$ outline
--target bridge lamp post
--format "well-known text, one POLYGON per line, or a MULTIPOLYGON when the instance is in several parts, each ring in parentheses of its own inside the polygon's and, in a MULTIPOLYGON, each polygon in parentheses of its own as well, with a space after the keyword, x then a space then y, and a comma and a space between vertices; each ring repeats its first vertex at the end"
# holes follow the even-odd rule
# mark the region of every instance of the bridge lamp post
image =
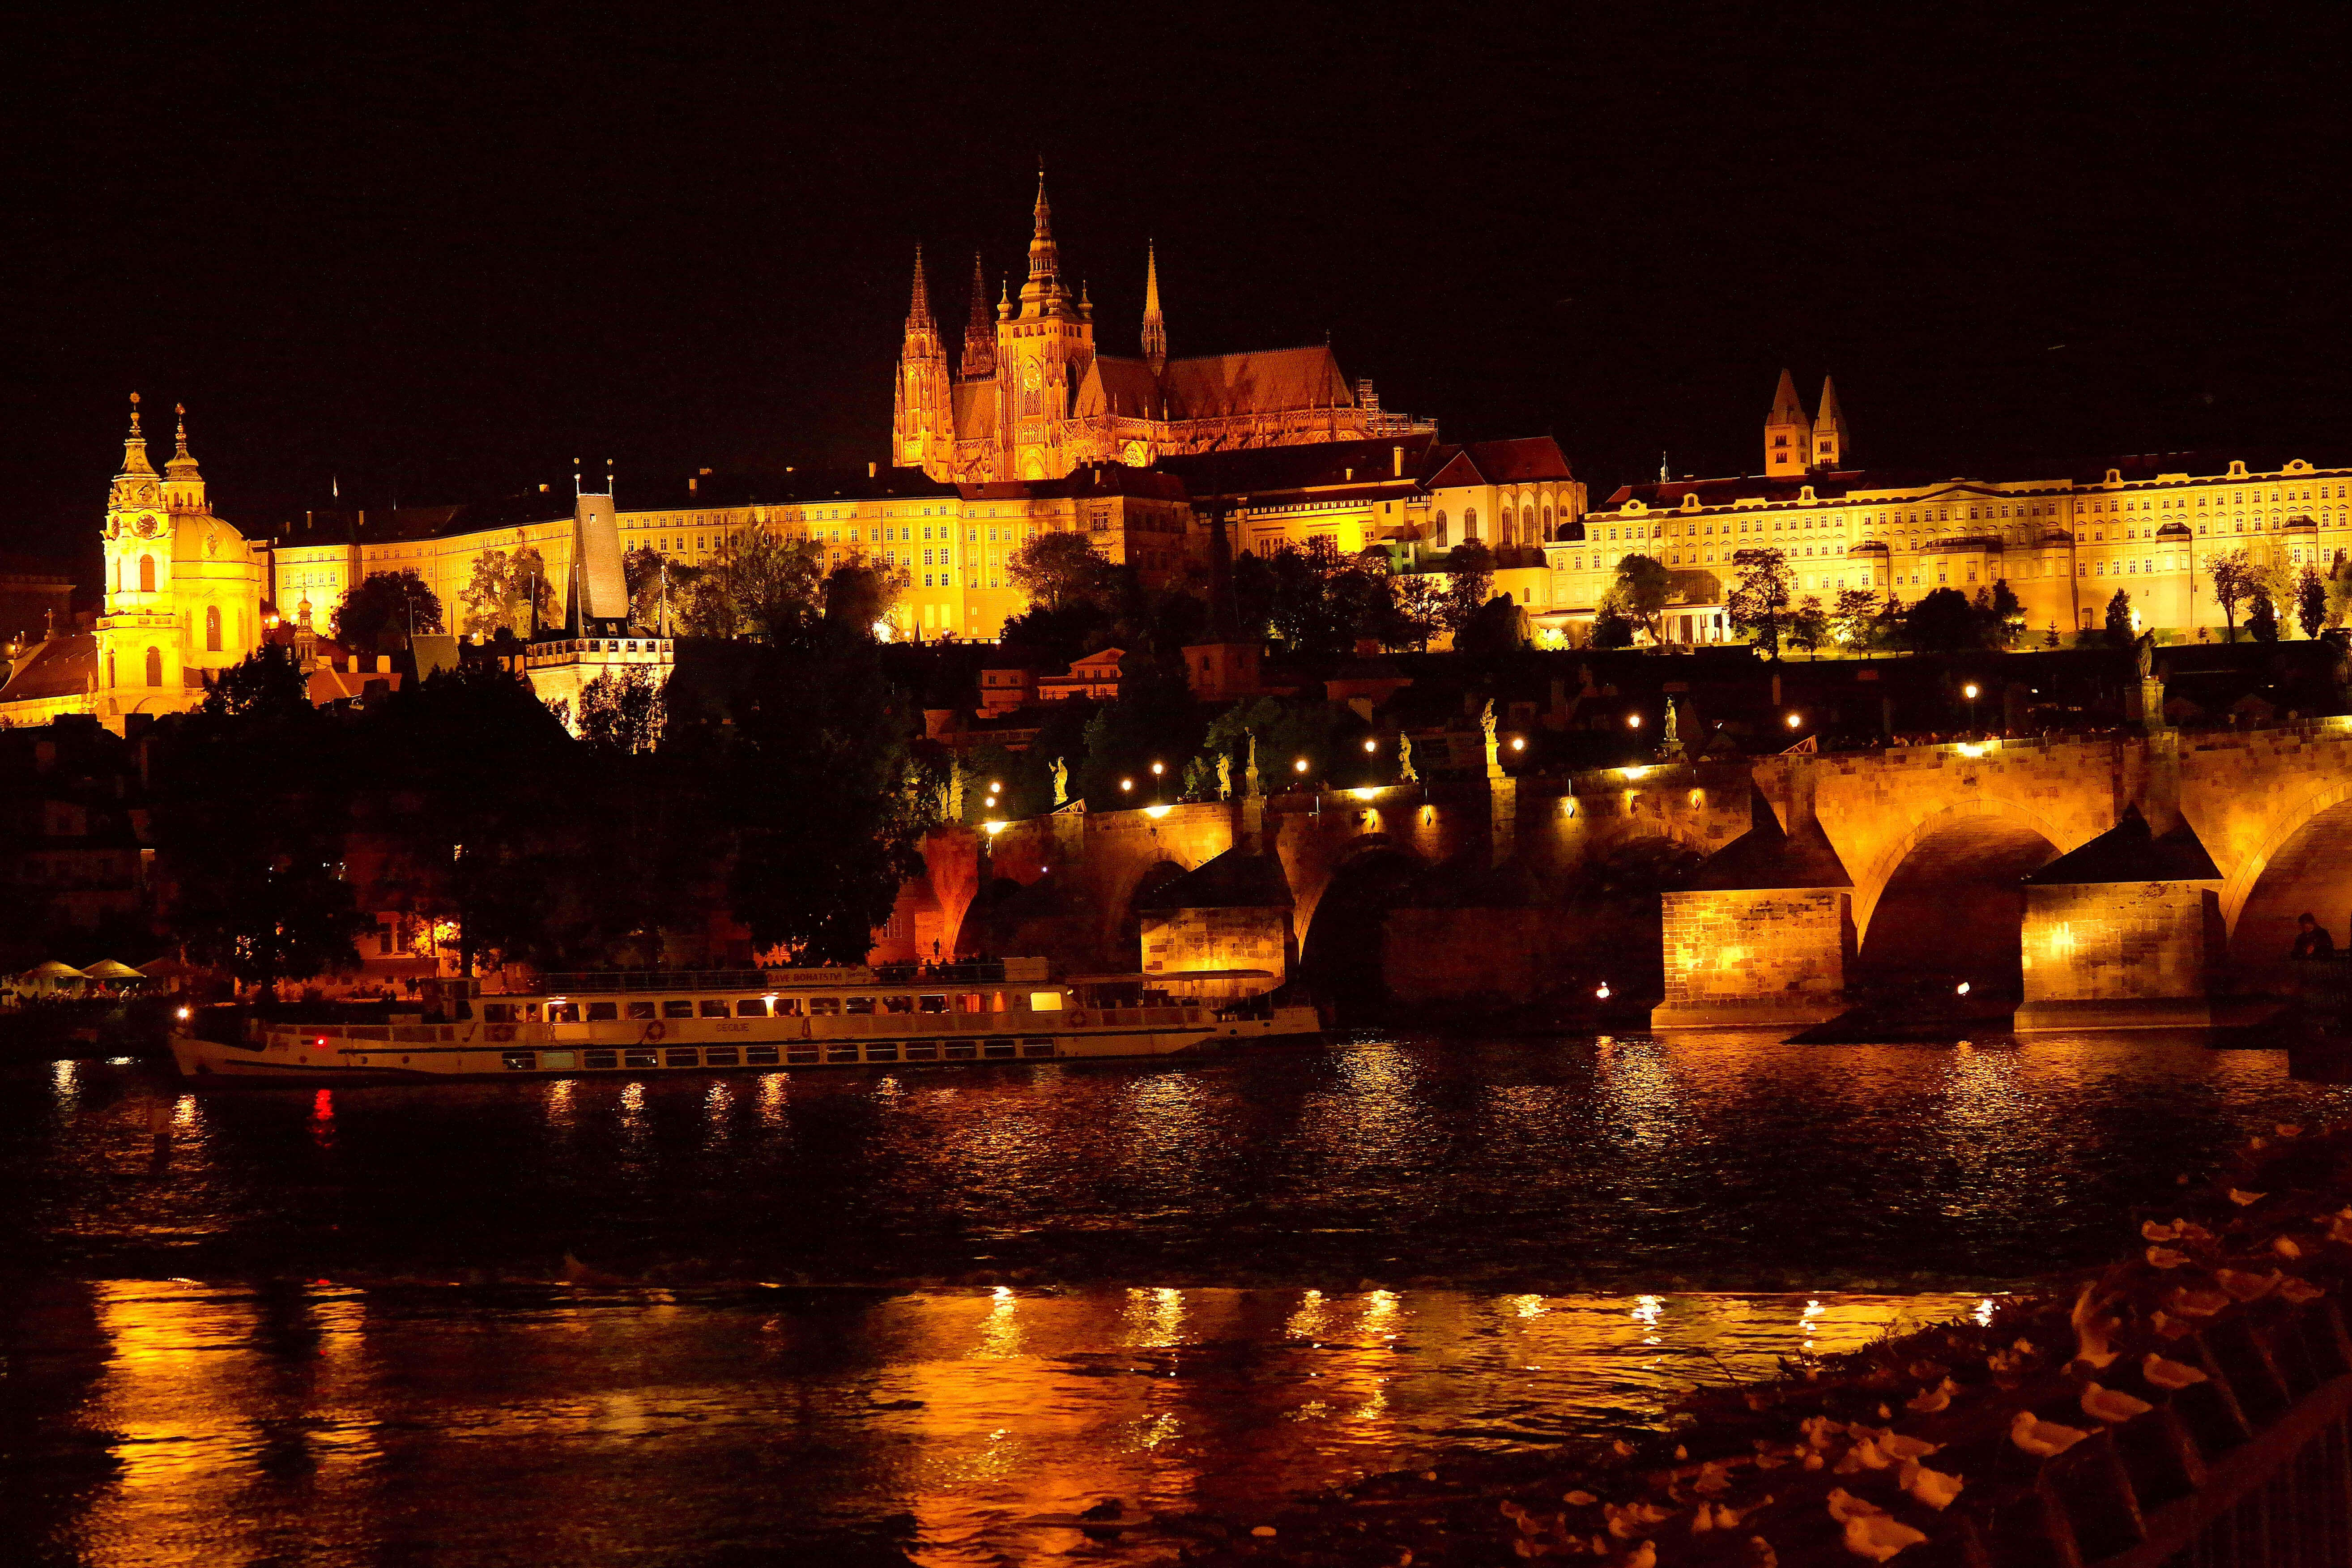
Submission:
POLYGON ((1642 715, 1638 712, 1629 713, 1626 721, 1629 729, 1637 731, 1641 728, 1643 721, 1642 715))
POLYGON ((1981 689, 1976 682, 1971 681, 1965 684, 1963 688, 1963 694, 1969 706, 1969 726, 1972 731, 1976 722, 1976 703, 1981 689))
POLYGON ((1164 773, 1164 763, 1155 760, 1150 765, 1150 770, 1154 777, 1154 799, 1157 804, 1161 796, 1161 783, 1164 773))

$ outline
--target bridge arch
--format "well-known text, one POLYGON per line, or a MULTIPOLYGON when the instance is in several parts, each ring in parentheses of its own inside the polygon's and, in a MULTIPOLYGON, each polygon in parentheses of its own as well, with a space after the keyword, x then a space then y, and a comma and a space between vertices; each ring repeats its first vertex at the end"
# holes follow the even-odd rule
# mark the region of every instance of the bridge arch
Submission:
POLYGON ((2352 781, 2312 791, 2273 815, 2272 830, 2259 849, 2242 859, 2224 883, 2219 901, 2232 967, 2244 973, 2284 981, 2283 961, 2295 935, 2295 916, 2308 910, 2343 947, 2352 934, 2352 781))
POLYGON ((1997 796, 1981 796, 1951 805, 1921 819, 1890 845, 1857 882, 1854 894, 1856 951, 1853 981, 1864 988, 1927 982, 1969 982, 1972 998, 2014 1000, 2022 991, 2021 939, 2025 904, 2024 878, 2073 847, 2039 815, 1997 796))
POLYGON ((1426 860, 1408 844, 1385 834, 1369 835, 1353 843, 1310 900, 1300 900, 1300 974, 1345 1016, 1352 1006, 1376 1003, 1387 994, 1383 970, 1383 930, 1390 910, 1419 895, 1430 870, 1426 860))
POLYGON ((1187 873, 1191 868, 1173 859, 1163 858, 1144 868, 1132 881, 1123 900, 1118 904, 1119 924, 1109 952, 1115 969, 1140 963, 1142 916, 1139 906, 1145 899, 1187 873))

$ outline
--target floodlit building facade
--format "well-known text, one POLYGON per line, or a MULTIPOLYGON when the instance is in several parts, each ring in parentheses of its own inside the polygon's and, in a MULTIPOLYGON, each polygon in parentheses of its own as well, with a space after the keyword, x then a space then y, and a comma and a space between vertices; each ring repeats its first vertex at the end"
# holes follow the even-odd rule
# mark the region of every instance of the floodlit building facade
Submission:
POLYGON ((1650 554, 1674 573, 1678 600, 1665 616, 1669 641, 1722 640, 1724 594, 1738 581, 1733 558, 1741 548, 1777 548, 1786 555, 1799 595, 1832 605, 1839 590, 1863 589, 1906 605, 1940 587, 1973 595, 2004 580, 2023 605, 2030 637, 2102 627, 2112 595, 2123 592, 2139 626, 2189 636, 2223 627, 2227 617, 2213 597, 2210 568, 2216 555, 2237 549, 2289 582, 2306 565, 2325 572, 2352 546, 2352 467, 2317 466, 2301 458, 2260 461, 2200 453, 2152 454, 2082 466, 2056 464, 2002 478, 1946 478, 1853 467, 1852 439, 1833 386, 1825 384, 1818 412, 1809 419, 1785 371, 1765 426, 1765 472, 1731 478, 1668 479, 1621 488, 1586 519, 1580 536, 1545 547, 1557 625, 1588 624, 1625 554, 1650 554))

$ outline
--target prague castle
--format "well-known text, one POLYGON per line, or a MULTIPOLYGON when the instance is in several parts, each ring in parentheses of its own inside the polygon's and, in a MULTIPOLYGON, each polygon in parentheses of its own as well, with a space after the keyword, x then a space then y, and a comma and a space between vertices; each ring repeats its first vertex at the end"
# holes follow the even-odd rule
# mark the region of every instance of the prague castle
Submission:
POLYGON ((893 460, 944 482, 1058 479, 1082 465, 1116 463, 1141 469, 1170 455, 1435 434, 1435 425, 1382 412, 1368 381, 1349 388, 1328 345, 1171 359, 1154 255, 1147 251, 1145 301, 1137 357, 1118 357, 1097 352, 1091 301, 1065 286, 1041 173, 1024 282, 1016 303, 1006 288, 990 312, 985 277, 975 257, 970 315, 955 374, 931 310, 919 248, 896 384, 893 460))
POLYGON ((2352 467, 2317 467, 2302 458, 2252 461, 2225 454, 2178 453, 2042 466, 2002 477, 1960 478, 1859 467, 1835 386, 1827 383, 1811 417, 1785 371, 1765 421, 1762 473, 1727 478, 1668 479, 1621 488, 1586 519, 1580 538, 1546 546, 1547 574, 1524 586, 1539 621, 1568 628, 1590 620, 1624 554, 1649 553, 1673 571, 1679 599, 1665 620, 1675 641, 1726 639, 1724 593, 1734 583, 1733 554, 1742 548, 1779 548, 1788 556, 1798 593, 1832 605, 1839 590, 1864 589, 1907 604, 1941 586, 1969 595, 2005 580, 2022 604, 2032 637, 2103 627, 2108 601, 2122 590, 2137 625, 2191 637, 2226 626, 2208 573, 2215 555, 2237 548, 2288 583, 2306 565, 2325 571, 2352 548, 2352 467))

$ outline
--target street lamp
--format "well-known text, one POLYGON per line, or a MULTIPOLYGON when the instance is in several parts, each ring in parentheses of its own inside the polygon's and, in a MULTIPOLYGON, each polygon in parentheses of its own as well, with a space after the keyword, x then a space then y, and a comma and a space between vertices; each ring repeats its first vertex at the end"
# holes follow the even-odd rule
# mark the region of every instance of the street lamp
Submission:
POLYGON ((1154 777, 1154 799, 1157 803, 1160 797, 1160 785, 1164 773, 1164 764, 1159 761, 1154 761, 1150 765, 1150 770, 1154 777))
POLYGON ((1123 778, 1120 782, 1121 792, 1132 792, 1134 782, 1132 778, 1123 778))
POLYGON ((1792 731, 1799 729, 1801 724, 1801 714, 1792 711, 1786 716, 1787 726, 1792 731))
POLYGON ((1979 685, 1972 680, 1963 686, 1963 694, 1969 706, 1969 721, 1971 731, 1975 728, 1976 719, 1976 703, 1980 692, 1979 685))
POLYGON ((1638 711, 1628 715, 1626 721, 1630 729, 1637 730, 1642 726, 1643 721, 1642 716, 1638 711))
POLYGON ((1377 749, 1376 740, 1367 737, 1362 743, 1363 749, 1367 754, 1374 753, 1377 749))

